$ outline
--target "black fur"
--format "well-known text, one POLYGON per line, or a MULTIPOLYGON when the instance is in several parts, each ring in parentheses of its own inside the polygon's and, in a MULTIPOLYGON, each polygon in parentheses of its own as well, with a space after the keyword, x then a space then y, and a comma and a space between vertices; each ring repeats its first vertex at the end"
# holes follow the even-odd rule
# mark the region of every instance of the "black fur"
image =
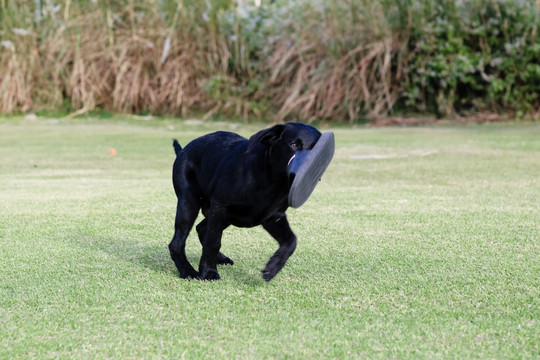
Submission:
POLYGON ((296 247, 296 237, 290 228, 285 213, 288 207, 288 195, 290 184, 287 171, 288 162, 295 152, 312 148, 321 135, 313 126, 296 123, 278 124, 255 134, 248 140, 231 132, 217 132, 203 136, 192 141, 183 149, 175 139, 173 144, 177 156, 173 168, 173 184, 178 200, 174 236, 169 246, 171 256, 179 272, 181 278, 191 278, 211 280, 220 279, 217 269, 218 264, 233 264, 232 260, 220 252, 222 232, 229 226, 250 227, 261 225, 279 243, 279 248, 270 259, 263 271, 264 280, 269 281, 281 270, 296 247), (198 272, 193 268, 186 258, 185 249, 186 239, 197 217, 200 209, 205 217, 196 227, 197 232, 203 249, 198 272))

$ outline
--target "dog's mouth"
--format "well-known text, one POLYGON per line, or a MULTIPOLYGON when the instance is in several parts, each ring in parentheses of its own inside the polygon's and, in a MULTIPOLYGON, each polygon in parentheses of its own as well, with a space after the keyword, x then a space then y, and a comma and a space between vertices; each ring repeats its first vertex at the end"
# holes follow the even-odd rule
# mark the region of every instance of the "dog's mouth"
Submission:
POLYGON ((295 158, 296 154, 297 153, 293 154, 291 158, 289 160, 287 166, 289 166, 292 160, 295 158))
POLYGON ((291 163, 296 156, 296 152, 295 154, 293 154, 289 160, 287 166, 288 172, 288 176, 289 182, 288 180, 289 189, 290 189, 293 183, 296 173, 291 171, 290 167, 291 163))
POLYGON ((289 194, 288 201, 290 206, 297 208, 301 206, 310 196, 332 159, 335 151, 335 145, 334 134, 330 132, 323 133, 311 150, 302 150, 297 152, 289 159, 287 168, 288 172, 289 186, 289 194))

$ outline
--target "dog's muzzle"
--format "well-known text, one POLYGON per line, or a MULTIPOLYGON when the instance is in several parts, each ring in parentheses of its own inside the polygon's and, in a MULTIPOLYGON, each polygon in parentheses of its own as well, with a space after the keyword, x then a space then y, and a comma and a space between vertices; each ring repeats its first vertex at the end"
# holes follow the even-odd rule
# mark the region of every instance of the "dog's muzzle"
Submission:
POLYGON ((289 160, 288 167, 288 171, 290 187, 288 198, 288 205, 294 208, 298 208, 305 203, 315 188, 321 177, 327 168, 333 157, 335 149, 334 133, 330 132, 324 132, 321 136, 312 149, 299 151, 289 160))

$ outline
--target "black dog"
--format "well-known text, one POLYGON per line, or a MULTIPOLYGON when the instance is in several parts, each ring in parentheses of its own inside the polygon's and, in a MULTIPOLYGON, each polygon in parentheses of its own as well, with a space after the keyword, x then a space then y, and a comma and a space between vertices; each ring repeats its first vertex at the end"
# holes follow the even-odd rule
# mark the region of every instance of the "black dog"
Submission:
POLYGON ((232 260, 220 252, 222 232, 230 225, 241 227, 252 227, 260 225, 278 242, 279 248, 270 259, 262 273, 264 280, 269 281, 281 270, 296 247, 296 238, 289 225, 285 212, 288 207, 288 195, 291 182, 287 170, 288 163, 297 151, 311 149, 322 134, 312 126, 296 123, 288 123, 276 125, 253 135, 249 140, 231 132, 217 132, 203 136, 192 141, 183 150, 178 142, 174 139, 174 147, 177 156, 173 168, 173 184, 178 200, 174 236, 169 246, 171 256, 179 272, 181 278, 191 278, 211 280, 220 279, 217 269, 218 264, 233 264, 232 260), (204 218, 196 227, 202 247, 202 253, 198 273, 187 260, 185 252, 186 239, 201 208, 204 218))

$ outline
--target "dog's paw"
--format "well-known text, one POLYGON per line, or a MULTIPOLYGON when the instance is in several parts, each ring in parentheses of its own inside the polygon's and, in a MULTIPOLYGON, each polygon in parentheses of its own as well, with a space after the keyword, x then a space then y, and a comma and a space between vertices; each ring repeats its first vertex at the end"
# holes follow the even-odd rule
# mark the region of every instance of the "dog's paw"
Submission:
POLYGON ((197 271, 193 270, 194 271, 190 271, 180 272, 179 275, 180 278, 185 279, 192 280, 190 279, 200 280, 201 278, 200 274, 197 271))
POLYGON ((265 281, 268 282, 273 279, 276 275, 278 271, 270 270, 269 271, 266 267, 262 272, 262 276, 265 281))
POLYGON ((211 269, 207 269, 201 273, 201 279, 204 280, 219 280, 221 279, 219 273, 218 274, 217 270, 211 269))
POLYGON ((234 261, 228 257, 221 253, 219 253, 217 259, 217 264, 220 265, 234 265, 234 261))

